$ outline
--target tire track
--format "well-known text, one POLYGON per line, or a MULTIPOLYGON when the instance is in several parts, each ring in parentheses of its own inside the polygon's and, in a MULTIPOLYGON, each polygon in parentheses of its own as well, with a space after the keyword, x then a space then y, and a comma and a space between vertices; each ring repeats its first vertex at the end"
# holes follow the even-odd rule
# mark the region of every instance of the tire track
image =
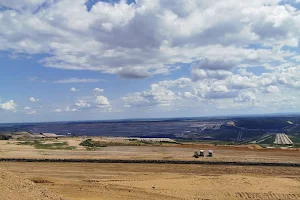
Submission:
POLYGON ((236 194, 236 198, 246 200, 253 200, 251 199, 260 200, 280 200, 284 199, 287 200, 291 200, 300 199, 300 194, 296 194, 292 193, 293 194, 275 193, 261 193, 243 192, 239 192, 237 193, 236 194))

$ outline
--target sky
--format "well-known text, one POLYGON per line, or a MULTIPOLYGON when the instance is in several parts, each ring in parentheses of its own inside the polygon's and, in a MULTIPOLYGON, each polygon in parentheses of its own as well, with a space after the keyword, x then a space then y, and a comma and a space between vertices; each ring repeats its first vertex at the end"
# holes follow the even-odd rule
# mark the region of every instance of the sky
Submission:
POLYGON ((0 0, 0 123, 13 122, 25 122, 146 118, 183 117, 283 113, 300 113, 300 49, 299 45, 300 33, 300 0, 253 0, 249 1, 233 0, 122 0, 118 1, 108 0, 0 0))

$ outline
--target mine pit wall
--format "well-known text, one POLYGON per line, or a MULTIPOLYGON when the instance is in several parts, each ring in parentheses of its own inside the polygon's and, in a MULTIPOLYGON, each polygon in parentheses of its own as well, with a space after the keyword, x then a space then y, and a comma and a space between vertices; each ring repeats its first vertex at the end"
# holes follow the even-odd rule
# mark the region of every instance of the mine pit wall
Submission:
POLYGON ((235 162, 213 161, 194 161, 172 160, 125 160, 103 159, 29 159, 7 158, 0 158, 0 162, 50 162, 71 163, 134 163, 155 164, 191 164, 212 165, 223 165, 244 166, 271 166, 292 167, 300 167, 300 163, 282 163, 260 162, 235 162))

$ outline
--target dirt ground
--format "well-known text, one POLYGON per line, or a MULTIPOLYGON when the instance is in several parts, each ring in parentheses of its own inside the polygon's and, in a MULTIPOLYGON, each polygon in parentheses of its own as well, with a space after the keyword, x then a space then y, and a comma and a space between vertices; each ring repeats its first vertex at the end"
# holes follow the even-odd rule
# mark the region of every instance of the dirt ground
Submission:
POLYGON ((0 167, 33 181, 39 186, 45 187, 52 192, 62 196, 67 199, 76 200, 113 200, 124 199, 135 200, 140 199, 167 200, 176 199, 180 200, 217 199, 227 200, 232 199, 274 200, 293 199, 300 199, 300 168, 274 167, 238 166, 218 166, 196 165, 151 164, 108 164, 86 163, 25 163, 1 162, 0 167))
POLYGON ((7 171, 0 168, 0 189, 1 187, 0 198, 2 200, 35 200, 63 200, 63 198, 57 195, 41 186, 36 184, 30 180, 24 178, 11 173, 7 171))
MULTIPOLYGON (((141 199, 166 200, 177 199, 183 200, 218 199, 222 200, 237 199, 262 200, 267 199, 271 200, 300 199, 300 168, 284 167, 233 166, 212 165, 170 164, 115 164, 93 163, 42 163, 0 162, 0 168, 10 171, 35 183, 34 187, 46 188, 55 195, 61 195, 64 199, 77 200, 114 200, 123 199, 134 200, 141 199)), ((169 144, 162 146, 108 146, 95 151, 89 151, 78 144, 85 138, 60 138, 54 142, 67 142, 71 146, 76 146, 75 150, 60 150, 36 149, 32 146, 24 145, 17 145, 18 140, 0 141, 0 158, 49 158, 62 159, 66 158, 81 159, 155 159, 178 160, 197 160, 191 157, 195 151, 212 149, 214 153, 213 158, 198 158, 198 160, 225 161, 295 162, 300 163, 300 149, 263 149, 256 145, 234 146, 218 146, 202 144, 181 144, 177 145, 169 144)), ((11 189, 9 194, 14 194, 11 189)), ((7 198, 13 200, 17 198, 7 198)))
POLYGON ((198 160, 225 161, 242 161, 285 162, 296 162, 300 163, 300 149, 263 149, 257 145, 231 146, 218 146, 202 144, 186 144, 158 146, 110 146, 101 148, 95 151, 89 151, 78 144, 85 138, 62 138, 54 141, 56 142, 62 142, 66 141, 70 146, 74 146, 77 148, 73 150, 58 150, 36 149, 32 146, 24 145, 15 145, 20 141, 15 140, 7 141, 0 141, 0 158, 58 158, 62 159, 66 158, 81 159, 153 159, 176 160, 196 160, 192 156, 194 151, 205 150, 213 150, 214 154, 213 158, 198 158, 198 160))

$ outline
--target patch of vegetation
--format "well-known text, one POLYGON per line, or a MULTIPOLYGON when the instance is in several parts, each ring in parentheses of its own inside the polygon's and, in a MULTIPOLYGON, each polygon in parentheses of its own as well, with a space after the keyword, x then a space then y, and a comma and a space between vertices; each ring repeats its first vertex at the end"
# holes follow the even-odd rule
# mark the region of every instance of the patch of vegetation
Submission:
POLYGON ((94 141, 91 139, 87 139, 83 141, 79 144, 82 146, 93 148, 102 147, 106 147, 107 145, 106 146, 105 142, 98 141, 94 141))
POLYGON ((240 145, 241 143, 233 141, 217 141, 213 143, 215 146, 222 145, 240 145))
POLYGON ((294 148, 300 148, 300 137, 298 136, 294 136, 288 135, 290 139, 291 139, 294 144, 293 145, 294 148))
POLYGON ((276 137, 275 133, 274 135, 271 135, 266 138, 258 143, 259 144, 266 144, 273 145, 276 138, 276 137))
POLYGON ((166 141, 157 141, 143 140, 133 139, 129 139, 123 142, 105 141, 96 141, 89 138, 85 140, 80 143, 81 146, 85 146, 87 150, 97 150, 97 148, 105 147, 110 146, 140 146, 151 145, 155 145, 159 146, 165 144, 178 144, 178 142, 166 141))
POLYGON ((180 142, 174 141, 160 141, 160 143, 171 144, 180 144, 180 142))
POLYGON ((130 141, 139 141, 136 139, 127 139, 130 141))
POLYGON ((183 143, 198 143, 203 144, 201 143, 206 144, 213 144, 217 141, 213 140, 207 140, 191 139, 176 139, 176 143, 178 144, 183 143))
POLYGON ((61 150, 72 150, 76 148, 77 147, 71 146, 69 146, 67 142, 60 142, 56 143, 45 143, 47 144, 40 143, 35 145, 35 148, 40 149, 61 150))
POLYGON ((180 144, 179 142, 175 141, 155 141, 151 140, 135 139, 129 139, 127 140, 132 142, 128 144, 131 145, 156 145, 171 144, 180 144), (132 143, 133 142, 135 143, 132 143))
POLYGON ((137 140, 137 142, 145 145, 157 145, 163 143, 158 141, 143 140, 137 140))
POLYGON ((10 135, 0 135, 0 140, 8 140, 12 138, 12 136, 10 135))
POLYGON ((292 141, 294 143, 300 143, 300 137, 292 136, 289 135, 289 137, 292 141))
POLYGON ((18 142, 17 145, 31 145, 31 146, 36 144, 37 143, 39 142, 35 140, 33 141, 28 141, 18 142))
POLYGON ((297 143, 292 146, 295 148, 300 148, 300 143, 297 143))
POLYGON ((260 147, 265 148, 270 147, 270 145, 263 144, 259 144, 260 147))
POLYGON ((28 145, 33 146, 37 149, 41 149, 58 150, 72 150, 76 148, 77 147, 72 146, 68 146, 70 145, 66 142, 62 142, 48 143, 42 143, 41 141, 35 140, 34 141, 30 141, 18 142, 17 145, 28 145))

